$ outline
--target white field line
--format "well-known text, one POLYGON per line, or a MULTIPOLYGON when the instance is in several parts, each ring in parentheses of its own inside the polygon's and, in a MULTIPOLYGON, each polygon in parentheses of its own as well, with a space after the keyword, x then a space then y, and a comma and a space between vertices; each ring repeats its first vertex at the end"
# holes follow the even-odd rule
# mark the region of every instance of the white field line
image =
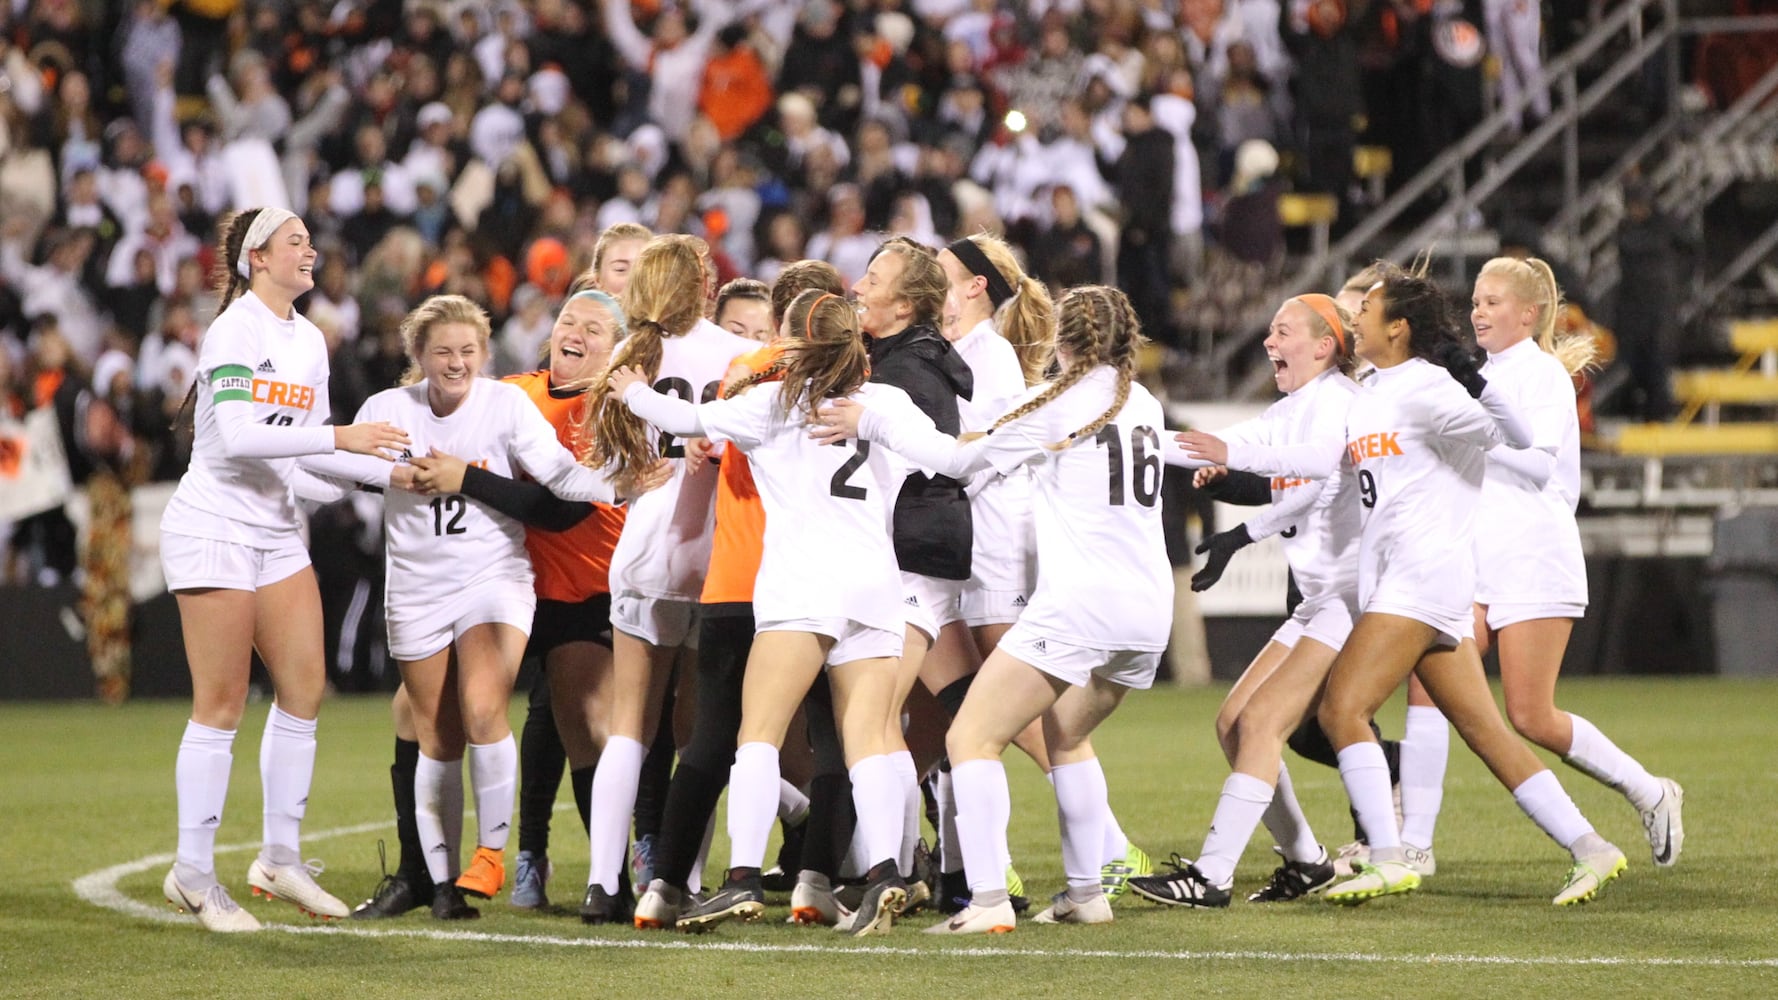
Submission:
MULTIPOLYGON (((1778 969, 1778 958, 1743 959, 1583 956, 1524 956, 1427 953, 1398 955, 1358 952, 1299 953, 1255 950, 1131 950, 1060 948, 948 947, 921 948, 873 945, 776 944, 661 935, 605 938, 433 929, 403 929, 348 923, 299 925, 266 922, 266 930, 274 932, 376 938, 614 950, 690 951, 769 954, 862 955, 889 957, 930 956, 1187 961, 1258 961, 1265 962, 1528 967, 1641 967, 1778 969)), ((193 922, 189 917, 127 897, 117 886, 123 878, 173 863, 173 853, 160 853, 94 871, 72 881, 75 894, 87 903, 136 918, 164 922, 193 922)), ((393 824, 383 820, 303 834, 305 842, 364 833, 386 828, 393 824)), ((257 850, 259 842, 217 846, 217 854, 257 850)))

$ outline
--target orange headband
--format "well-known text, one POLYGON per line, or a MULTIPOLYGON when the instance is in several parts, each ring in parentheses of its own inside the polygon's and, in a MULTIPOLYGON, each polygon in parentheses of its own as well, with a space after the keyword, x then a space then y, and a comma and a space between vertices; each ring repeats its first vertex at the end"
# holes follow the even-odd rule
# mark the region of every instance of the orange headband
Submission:
POLYGON ((812 340, 812 323, 813 315, 820 302, 829 297, 838 297, 832 293, 822 293, 817 299, 813 301, 805 318, 805 340, 812 340))
POLYGON ((1346 340, 1335 300, 1326 294, 1312 293, 1294 297, 1291 301, 1298 302, 1308 307, 1329 325, 1338 347, 1342 355, 1346 350, 1346 340))

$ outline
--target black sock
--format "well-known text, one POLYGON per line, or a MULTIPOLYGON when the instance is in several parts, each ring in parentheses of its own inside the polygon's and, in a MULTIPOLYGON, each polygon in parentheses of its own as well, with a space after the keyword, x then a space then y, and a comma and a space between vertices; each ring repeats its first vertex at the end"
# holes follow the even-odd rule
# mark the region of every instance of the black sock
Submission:
POLYGON ((1317 718, 1311 717, 1295 730, 1288 739, 1288 745, 1297 754, 1307 760, 1337 769, 1338 765, 1337 754, 1317 718))
POLYGON ((818 872, 837 885, 842 861, 849 847, 855 824, 849 777, 843 773, 818 775, 812 779, 810 789, 810 809, 800 865, 802 870, 818 872))
POLYGON ((540 673, 533 685, 520 742, 520 785, 518 795, 518 849, 542 856, 548 853, 551 817, 566 764, 566 754, 557 731, 549 698, 546 678, 540 673))
POLYGON ((575 802, 583 830, 590 831, 590 814, 593 778, 596 770, 596 765, 572 770, 570 777, 575 802))
POLYGON ((671 720, 675 699, 669 691, 655 738, 649 747, 640 770, 633 817, 637 839, 660 834, 662 827, 667 791, 672 773, 676 750, 671 720))
POLYGON ((683 760, 674 773, 665 800, 660 834, 655 844, 654 876, 678 887, 685 886, 702 844, 704 832, 728 781, 728 772, 707 770, 691 760, 683 760))
POLYGON ((1401 741, 1379 739, 1388 767, 1392 786, 1399 786, 1401 779, 1401 741))
POLYGON ((396 874, 419 886, 430 886, 432 881, 425 863, 425 853, 418 834, 416 819, 415 775, 420 750, 418 742, 397 738, 395 742, 395 761, 390 770, 396 815, 399 856, 396 874))
POLYGON ((943 707, 950 717, 954 719, 962 704, 975 677, 973 673, 956 680, 936 693, 935 697, 943 707))

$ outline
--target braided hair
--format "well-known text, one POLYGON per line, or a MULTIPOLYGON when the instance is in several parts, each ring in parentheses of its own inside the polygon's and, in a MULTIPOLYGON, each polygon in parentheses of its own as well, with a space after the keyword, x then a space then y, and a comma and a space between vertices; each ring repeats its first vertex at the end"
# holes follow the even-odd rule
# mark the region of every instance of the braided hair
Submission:
POLYGON ((1075 440, 1093 435, 1113 419, 1127 402, 1130 385, 1136 375, 1138 350, 1146 341, 1135 312, 1124 292, 1108 286, 1094 285, 1071 288, 1059 302, 1056 341, 1059 358, 1066 355, 1067 365, 1043 391, 995 422, 991 431, 1031 413, 1055 399, 1101 365, 1111 367, 1118 376, 1113 402, 1100 416, 1049 447, 1059 450, 1070 446, 1075 440))

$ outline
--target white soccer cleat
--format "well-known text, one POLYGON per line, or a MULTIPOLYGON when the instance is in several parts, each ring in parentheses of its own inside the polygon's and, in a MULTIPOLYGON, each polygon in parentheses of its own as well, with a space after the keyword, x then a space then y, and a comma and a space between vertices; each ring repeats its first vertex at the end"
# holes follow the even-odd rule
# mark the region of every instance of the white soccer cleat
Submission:
POLYGON ((252 932, 262 929, 262 924, 251 914, 237 905, 220 882, 201 892, 188 891, 178 880, 176 868, 168 872, 163 882, 163 892, 169 903, 181 911, 191 913, 206 930, 222 933, 252 932))
POLYGON ((1069 898, 1066 892, 1059 893, 1052 897, 1051 905, 1036 916, 1033 921, 1040 924, 1100 924, 1113 922, 1114 917, 1110 899, 1102 892, 1088 903, 1076 903, 1069 898))
POLYGON ((937 935, 954 934, 1000 934, 1012 932, 1016 927, 1016 916, 1010 902, 1006 901, 992 906, 984 907, 973 904, 946 921, 925 929, 924 933, 937 935))
POLYGON ((1438 869, 1432 848, 1423 849, 1403 843, 1404 859, 1407 865, 1423 878, 1433 876, 1438 869))
POLYGON ((1354 877, 1327 890, 1324 896, 1328 901, 1340 905, 1357 905, 1375 898, 1410 893, 1421 885, 1421 877, 1404 861, 1386 860, 1375 864, 1363 863, 1354 877))
POLYGON ((1358 874, 1359 865, 1368 864, 1370 857, 1369 845, 1360 841, 1354 841, 1339 848, 1333 859, 1333 865, 1336 876, 1349 877, 1358 874))
POLYGON ((1680 785, 1671 778, 1659 778, 1664 797, 1651 809, 1640 813, 1650 847, 1653 861, 1658 867, 1671 867, 1677 863, 1682 849, 1684 834, 1681 812, 1684 794, 1680 785))
POLYGON ((840 910, 832 891, 799 880, 792 889, 790 904, 791 910, 787 923, 807 926, 836 926, 840 919, 840 910))
POLYGON ((1627 869, 1627 860, 1622 851, 1607 843, 1604 848, 1574 861, 1563 889, 1553 898, 1553 905, 1566 906, 1585 903, 1595 898, 1603 885, 1621 875, 1627 869))
POLYGON ((295 862, 284 864, 269 862, 262 856, 254 860, 249 868, 248 879, 254 895, 286 900, 311 916, 323 919, 344 919, 350 915, 350 910, 343 902, 323 889, 315 882, 314 877, 325 869, 319 861, 295 862))

